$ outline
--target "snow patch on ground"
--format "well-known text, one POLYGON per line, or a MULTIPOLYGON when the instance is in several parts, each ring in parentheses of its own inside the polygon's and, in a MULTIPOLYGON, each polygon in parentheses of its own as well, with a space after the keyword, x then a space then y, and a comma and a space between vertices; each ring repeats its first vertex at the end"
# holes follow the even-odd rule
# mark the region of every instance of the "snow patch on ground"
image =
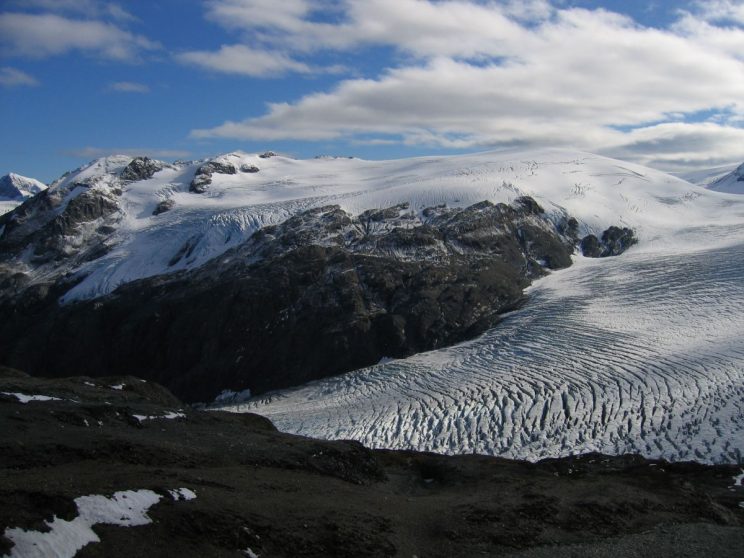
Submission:
POLYGON ((74 520, 68 521, 55 517, 51 522, 47 521, 49 532, 29 531, 18 528, 7 528, 4 535, 14 543, 10 556, 14 558, 44 558, 52 556, 62 558, 74 557, 79 550, 90 543, 101 541, 92 528, 95 524, 106 524, 124 526, 136 526, 148 524, 152 521, 147 514, 148 509, 162 498, 151 490, 130 490, 115 493, 111 498, 100 495, 83 496, 75 499, 79 514, 74 520))
POLYGON ((42 395, 29 395, 20 393, 2 392, 3 395, 6 395, 16 397, 19 402, 25 404, 32 401, 61 401, 62 399, 57 397, 42 395))
POLYGON ((149 415, 151 416, 143 415, 133 415, 134 418, 141 422, 147 420, 165 419, 170 420, 180 418, 184 418, 187 416, 181 412, 169 412, 164 415, 149 415))
POLYGON ((188 501, 198 498, 195 492, 187 488, 181 488, 179 489, 170 490, 168 491, 174 501, 183 500, 188 501))
POLYGON ((733 478, 734 482, 732 486, 735 487, 744 487, 744 469, 742 469, 740 474, 734 477, 733 478))

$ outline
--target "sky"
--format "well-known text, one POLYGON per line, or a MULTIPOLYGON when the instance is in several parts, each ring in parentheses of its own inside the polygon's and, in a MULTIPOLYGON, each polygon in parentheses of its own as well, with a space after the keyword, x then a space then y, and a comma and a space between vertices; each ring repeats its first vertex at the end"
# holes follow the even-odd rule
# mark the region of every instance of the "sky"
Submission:
POLYGON ((259 152, 271 150, 297 157, 334 155, 381 159, 514 148, 566 147, 579 149, 676 172, 744 161, 744 0, 621 1, 613 0, 189 0, 0 0, 0 174, 15 172, 47 182, 95 158, 111 154, 145 155, 166 160, 196 159, 236 150, 259 152))

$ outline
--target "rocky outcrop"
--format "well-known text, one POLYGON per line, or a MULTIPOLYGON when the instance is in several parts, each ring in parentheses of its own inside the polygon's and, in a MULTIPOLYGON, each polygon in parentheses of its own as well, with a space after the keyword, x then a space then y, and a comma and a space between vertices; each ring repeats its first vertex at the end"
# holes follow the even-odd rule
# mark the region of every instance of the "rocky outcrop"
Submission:
POLYGON ((739 504, 744 496, 744 487, 733 485, 741 467, 646 460, 638 456, 588 454, 532 463, 477 455, 448 456, 406 451, 371 450, 356 442, 316 440, 278 432, 268 420, 257 415, 193 410, 154 383, 134 377, 73 377, 55 380, 35 378, 0 367, 0 555, 18 554, 19 529, 27 536, 48 534, 54 517, 57 534, 80 514, 74 499, 91 494, 108 497, 119 491, 152 490, 158 499, 147 514, 150 524, 137 526, 99 525, 79 555, 92 557, 171 556, 200 558, 209 556, 336 557, 377 558, 399 556, 465 557, 482 556, 610 556, 618 558, 649 556, 664 558, 691 556, 740 557, 744 541, 744 517, 739 504), (22 403, 14 393, 48 397, 22 403), (192 499, 180 497, 185 487, 192 499))
POLYGON ((230 163, 215 161, 209 161, 198 168, 188 190, 193 193, 204 193, 211 182, 211 178, 214 173, 231 175, 237 173, 236 167, 230 163))
POLYGON ((153 215, 156 216, 172 209, 175 205, 175 199, 169 198, 159 202, 153 212, 153 215))
POLYGON ((603 232, 600 240, 594 235, 588 235, 581 240, 580 247, 583 255, 594 258, 620 255, 638 242, 632 229, 612 226, 603 232))
POLYGON ((72 258, 90 258, 89 249, 99 250, 101 242, 114 230, 109 225, 116 221, 119 210, 116 191, 94 190, 83 184, 73 186, 69 192, 64 192, 45 190, 11 212, 0 217, 0 262, 10 262, 25 250, 29 251, 34 265, 50 264, 72 258), (81 191, 71 193, 75 188, 81 191))
MULTIPOLYGON (((400 357, 465 340, 496 324, 501 313, 521 303, 523 288, 550 269, 568 267, 574 246, 570 237, 559 233, 532 199, 521 199, 510 205, 483 202, 464 209, 430 208, 418 217, 405 205, 369 211, 355 218, 333 205, 297 214, 281 224, 263 228, 244 243, 195 270, 156 277, 124 285, 110 296, 60 307, 55 300, 15 300, 1 309, 15 318, 0 326, 3 338, 8 340, 6 362, 31 371, 55 370, 58 374, 136 371, 140 375, 160 381, 190 401, 208 401, 225 389, 258 393, 299 384, 376 363, 383 357, 400 357), (46 338, 46 351, 39 353, 31 339, 46 338)), ((172 258, 173 265, 190 253, 191 240, 172 258)))
POLYGON ((125 167, 120 176, 121 180, 131 182, 150 179, 157 172, 166 167, 162 162, 151 159, 147 157, 136 157, 125 167))

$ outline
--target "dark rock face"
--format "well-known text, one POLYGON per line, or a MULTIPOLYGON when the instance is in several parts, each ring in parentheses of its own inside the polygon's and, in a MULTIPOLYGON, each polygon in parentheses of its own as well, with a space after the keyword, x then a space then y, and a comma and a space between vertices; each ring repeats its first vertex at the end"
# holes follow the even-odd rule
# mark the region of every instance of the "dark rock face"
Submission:
POLYGON ((260 158, 266 159, 277 156, 277 155, 275 152, 271 151, 267 151, 259 155, 260 158))
POLYGON ((163 169, 164 166, 161 162, 153 160, 147 157, 137 157, 130 162, 120 175, 121 180, 131 182, 149 179, 157 172, 163 169))
MULTIPOLYGON (((523 201, 510 206, 485 202, 464 209, 430 208, 420 220, 403 205, 353 217, 334 206, 312 209, 254 234, 249 240, 195 270, 133 282, 100 299, 59 307, 54 299, 18 298, 0 307, 4 315, 13 317, 0 325, 0 335, 8 342, 3 361, 34 373, 85 374, 132 372, 161 382, 189 401, 209 401, 223 389, 250 390, 254 393, 291 386, 376 363, 383 357, 400 357, 458 342, 480 333, 498 321, 498 315, 520 303, 523 288, 546 270, 569 266, 574 241, 558 233, 535 202, 523 201), (45 338, 46 351, 38 352, 34 339, 45 338)), ((188 246, 174 260, 187 256, 188 246)))
POLYGON ((582 252, 584 256, 596 258, 601 257, 615 256, 621 254, 637 242, 633 231, 628 228, 621 228, 612 226, 603 232, 601 240, 594 235, 588 235, 582 239, 580 246, 582 252))
POLYGON ((260 170, 257 166, 253 165, 244 164, 240 166, 240 171, 244 173, 258 173, 260 170))
POLYGON ((0 217, 0 264, 11 261, 21 251, 31 248, 33 264, 40 265, 78 258, 82 261, 92 258, 92 251, 100 254, 101 244, 114 229, 109 225, 117 220, 119 209, 116 191, 93 190, 84 184, 74 184, 65 192, 45 190, 12 211, 0 217), (75 243, 70 243, 70 237, 76 237, 75 243), (81 191, 75 195, 76 189, 81 191))
POLYGON ((154 211, 153 210, 153 215, 158 215, 168 211, 175 206, 175 201, 171 198, 162 201, 158 203, 154 211))
POLYGON ((227 163, 223 163, 216 161, 210 161, 199 167, 196 171, 195 176, 190 185, 189 191, 193 193, 204 193, 211 182, 211 177, 213 173, 224 174, 236 174, 237 170, 234 165, 227 163))

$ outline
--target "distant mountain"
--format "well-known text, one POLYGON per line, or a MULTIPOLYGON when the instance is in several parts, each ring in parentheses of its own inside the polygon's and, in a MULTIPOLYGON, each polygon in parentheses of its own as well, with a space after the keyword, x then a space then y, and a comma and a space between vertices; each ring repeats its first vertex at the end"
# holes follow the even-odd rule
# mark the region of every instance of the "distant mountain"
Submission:
POLYGON ((27 199, 46 189, 46 185, 37 180, 12 173, 0 177, 0 215, 10 211, 27 199))
POLYGON ((120 285, 143 278, 196 268, 244 242, 260 228, 281 223, 302 211, 334 204, 354 217, 372 209, 384 209, 407 203, 410 211, 418 216, 424 209, 444 205, 451 208, 465 208, 484 201, 509 204, 519 197, 530 196, 545 209, 547 218, 557 225, 571 215, 578 220, 580 238, 592 234, 598 237, 613 224, 636 229, 637 236, 656 237, 680 221, 698 222, 722 201, 713 196, 698 197, 687 182, 645 167, 572 150, 551 149, 535 151, 500 151, 450 157, 429 157, 384 161, 338 158, 299 160, 270 153, 254 154, 235 152, 204 160, 168 163, 119 155, 98 159, 61 177, 31 203, 1 219, 0 251, 6 254, 0 261, 17 266, 31 283, 46 282, 71 274, 80 280, 64 296, 65 303, 109 294, 120 285), (21 257, 30 246, 35 255, 32 263, 21 257))
POLYGON ((737 194, 744 194, 744 164, 737 163, 683 173, 678 174, 679 177, 692 183, 714 191, 737 194))
POLYGON ((719 178, 707 186, 709 189, 720 192, 736 194, 744 194, 744 164, 741 164, 731 172, 719 178))

